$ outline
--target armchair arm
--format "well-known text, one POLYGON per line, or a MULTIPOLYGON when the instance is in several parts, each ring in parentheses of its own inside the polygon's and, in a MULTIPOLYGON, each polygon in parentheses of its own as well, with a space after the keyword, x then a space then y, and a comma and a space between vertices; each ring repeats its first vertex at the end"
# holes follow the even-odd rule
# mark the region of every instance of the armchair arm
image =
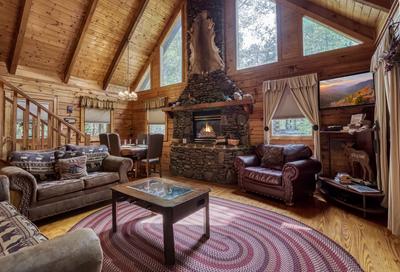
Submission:
POLYGON ((105 158, 102 165, 104 170, 108 172, 119 172, 120 178, 120 183, 124 183, 129 181, 127 173, 132 169, 133 165, 133 161, 131 159, 127 158, 114 156, 110 155, 105 158))
POLYGON ((101 271, 102 263, 102 251, 98 237, 91 229, 81 229, 66 234, 55 239, 43 242, 35 246, 31 246, 6 256, 0 258, 0 266, 3 271, 10 271, 27 272, 31 271, 52 272, 70 272, 81 271, 96 272, 101 271))
POLYGON ((0 202, 3 201, 10 201, 10 194, 9 181, 7 177, 8 176, 1 175, 0 178, 0 202))
POLYGON ((235 158, 234 165, 237 170, 251 166, 256 166, 260 165, 260 162, 256 155, 248 155, 244 156, 238 156, 235 158))
POLYGON ((30 206, 36 202, 37 188, 37 182, 34 176, 28 172, 21 168, 13 166, 8 166, 0 169, 0 174, 5 175, 8 177, 10 184, 10 190, 15 190, 21 192, 22 194, 21 200, 18 209, 23 215, 28 216, 28 210, 30 206))
POLYGON ((315 189, 315 175, 321 171, 322 166, 320 162, 316 160, 312 159, 305 159, 307 160, 302 160, 290 162, 285 164, 282 171, 283 177, 283 185, 285 188, 285 193, 284 197, 287 204, 291 205, 296 197, 303 194, 309 193, 313 193, 315 189))

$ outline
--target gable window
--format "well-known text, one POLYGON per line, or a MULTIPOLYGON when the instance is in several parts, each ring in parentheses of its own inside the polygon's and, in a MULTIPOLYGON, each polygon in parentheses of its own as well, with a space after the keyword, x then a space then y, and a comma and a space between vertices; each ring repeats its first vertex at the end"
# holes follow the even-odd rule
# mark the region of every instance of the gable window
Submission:
POLYGON ((151 83, 150 70, 150 65, 149 65, 144 74, 138 85, 136 92, 147 91, 151 89, 151 83))
POLYGON ((166 137, 166 120, 165 113, 160 109, 150 109, 152 110, 147 110, 147 119, 148 133, 151 134, 162 134, 166 137))
MULTIPOLYGON (((24 111, 19 108, 17 110, 16 137, 16 139, 23 139, 24 121, 24 111)), ((37 116, 37 111, 38 113, 37 107, 35 104, 31 103, 29 105, 29 110, 30 114, 29 116, 28 135, 28 139, 32 139, 33 133, 33 124, 36 123, 37 119, 33 119, 33 115, 37 116)), ((40 120, 47 123, 48 121, 48 115, 45 111, 41 111, 40 118, 40 120)), ((48 138, 48 127, 46 124, 42 123, 43 127, 43 130, 39 130, 44 134, 44 138, 48 138)), ((17 102, 18 105, 24 108, 26 107, 26 100, 24 99, 18 99, 17 102)), ((39 104, 49 110, 50 104, 49 102, 41 101, 39 101, 39 104)), ((39 139, 41 136, 40 134, 39 139)))
POLYGON ((100 133, 105 133, 110 132, 111 124, 111 112, 110 110, 106 110, 93 108, 85 108, 85 133, 90 135, 94 137, 98 137, 100 133))
POLYGON ((183 60, 182 41, 182 18, 181 14, 179 14, 172 28, 163 42, 160 48, 160 59, 161 86, 165 86, 183 82, 182 81, 182 76, 183 60))
POLYGON ((361 42, 342 33, 328 26, 314 20, 308 17, 303 17, 303 52, 305 56, 319 53, 337 49, 349 47, 361 44, 361 42))
POLYGON ((283 94, 282 98, 273 118, 272 123, 272 137, 312 137, 312 125, 306 117, 302 113, 296 103, 289 89, 286 89, 283 94))
POLYGON ((236 62, 238 70, 275 62, 278 60, 277 53, 277 28, 276 3, 271 0, 236 0, 236 35, 237 51, 236 62))

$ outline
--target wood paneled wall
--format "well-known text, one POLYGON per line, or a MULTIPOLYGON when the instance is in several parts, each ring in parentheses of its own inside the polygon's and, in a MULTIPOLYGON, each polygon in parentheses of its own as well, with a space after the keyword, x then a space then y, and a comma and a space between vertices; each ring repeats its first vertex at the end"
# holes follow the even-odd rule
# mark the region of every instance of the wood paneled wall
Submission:
MULTIPOLYGON (((244 92, 252 94, 255 99, 254 113, 250 116, 250 143, 255 145, 263 142, 263 126, 262 85, 265 80, 275 79, 311 73, 318 73, 320 79, 325 79, 369 70, 370 60, 374 49, 373 44, 366 44, 305 57, 302 54, 302 19, 303 13, 298 9, 293 8, 277 3, 278 19, 279 62, 238 71, 236 70, 235 59, 235 12, 234 1, 226 0, 225 32, 226 60, 226 70, 228 74, 244 92)), ((134 103, 132 107, 134 135, 146 132, 146 114, 144 108, 144 100, 160 96, 168 96, 170 101, 176 100, 186 84, 181 84, 159 88, 159 81, 159 47, 153 53, 153 57, 150 62, 152 69, 152 90, 139 94, 139 101, 134 103)), ((163 168, 168 169, 169 165, 169 156, 172 133, 172 120, 168 119, 168 140, 164 146, 163 168)), ((276 139, 275 143, 294 143, 300 141, 291 139, 276 139)), ((311 139, 304 139, 305 144, 313 145, 311 139)), ((325 118, 332 118, 328 115, 322 114, 322 124, 325 118)), ((186 61, 184 67, 188 67, 186 61)))
MULTIPOLYGON (((72 117, 76 118, 76 127, 83 130, 80 126, 81 122, 80 105, 80 96, 96 96, 102 98, 117 98, 117 94, 121 87, 115 85, 111 85, 107 93, 103 90, 100 85, 97 85, 92 82, 83 80, 71 80, 70 84, 64 84, 58 79, 51 76, 47 78, 42 75, 40 76, 28 69, 23 73, 24 66, 19 68, 19 75, 11 75, 6 72, 6 68, 4 66, 0 68, 0 75, 13 84, 19 87, 34 99, 41 100, 53 101, 54 105, 54 112, 61 117, 72 117), (73 114, 69 115, 66 110, 68 105, 73 106, 73 114)), ((112 126, 115 132, 120 134, 122 139, 130 138, 132 133, 132 115, 129 103, 125 102, 116 102, 113 114, 112 126)))

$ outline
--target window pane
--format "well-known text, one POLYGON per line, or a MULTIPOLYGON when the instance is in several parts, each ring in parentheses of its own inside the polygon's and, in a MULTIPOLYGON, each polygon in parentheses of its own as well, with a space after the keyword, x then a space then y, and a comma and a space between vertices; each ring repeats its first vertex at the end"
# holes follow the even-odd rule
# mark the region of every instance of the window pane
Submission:
POLYGON ((149 124, 148 127, 149 134, 160 134, 167 135, 165 134, 166 132, 166 125, 164 124, 149 124))
POLYGON ((303 50, 305 56, 323 52, 332 50, 342 48, 353 46, 360 44, 360 42, 345 35, 335 30, 330 27, 309 18, 303 16, 303 50))
POLYGON ((161 86, 164 86, 182 82, 182 28, 181 15, 179 15, 177 21, 164 41, 162 45, 160 50, 161 60, 161 86))
POLYGON ((272 136, 312 136, 312 125, 308 120, 307 118, 294 118, 290 119, 276 119, 272 120, 272 136))
POLYGON ((277 60, 277 37, 276 4, 270 0, 236 0, 237 20, 237 69, 240 69, 257 66, 278 61, 277 60))
POLYGON ((146 71, 144 75, 143 76, 142 80, 140 81, 139 88, 138 87, 137 92, 149 90, 151 89, 150 71, 150 66, 149 66, 146 71))
POLYGON ((101 123, 85 122, 85 133, 90 135, 93 136, 99 136, 99 134, 109 132, 110 123, 101 123))

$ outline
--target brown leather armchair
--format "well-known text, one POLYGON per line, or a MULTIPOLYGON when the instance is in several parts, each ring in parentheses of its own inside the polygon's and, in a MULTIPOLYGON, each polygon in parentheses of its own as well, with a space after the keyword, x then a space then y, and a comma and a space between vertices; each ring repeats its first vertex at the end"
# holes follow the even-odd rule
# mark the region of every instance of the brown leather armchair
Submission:
POLYGON ((317 160, 311 158, 312 152, 308 146, 302 144, 284 145, 278 145, 283 148, 283 162, 280 170, 267 168, 261 166, 261 161, 267 145, 262 144, 257 146, 254 155, 242 156, 235 157, 235 165, 238 175, 238 180, 240 188, 244 191, 249 191, 276 198, 284 201, 286 205, 292 206, 295 200, 303 196, 311 195, 315 190, 316 180, 316 176, 321 170, 321 163, 317 160))

